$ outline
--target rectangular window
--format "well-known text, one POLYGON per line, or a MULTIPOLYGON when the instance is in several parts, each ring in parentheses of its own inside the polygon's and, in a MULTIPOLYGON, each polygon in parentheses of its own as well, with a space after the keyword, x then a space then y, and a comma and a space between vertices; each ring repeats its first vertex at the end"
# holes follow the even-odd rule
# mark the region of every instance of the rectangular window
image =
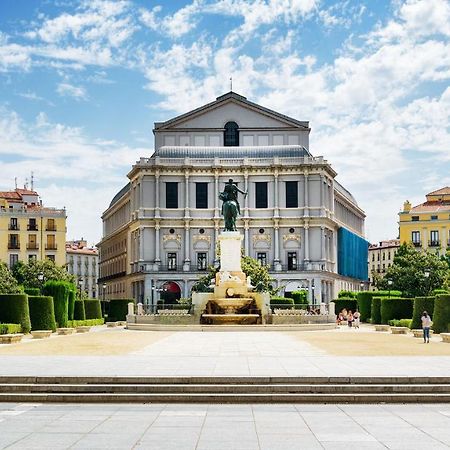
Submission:
POLYGON ((178 208, 178 183, 176 182, 166 182, 166 208, 178 208))
POLYGON ((173 270, 173 271, 177 270, 177 254, 175 253, 168 253, 167 256, 167 269, 169 270, 173 270))
POLYGON ((257 260, 261 266, 266 266, 267 264, 267 253, 263 252, 258 252, 257 255, 257 260))
POLYGON ((286 208, 294 208, 298 207, 298 182, 296 181, 288 181, 285 183, 286 191, 286 208))
POLYGON ((288 270, 297 270, 297 252, 288 252, 288 270))
POLYGON ((438 220, 438 216, 436 215, 432 215, 431 218, 431 220, 438 220))
POLYGON ((421 244, 420 235, 420 231, 412 231, 411 236, 411 238, 413 245, 418 246, 422 245, 421 244))
POLYGON ((46 250, 57 250, 56 240, 55 239, 55 235, 47 235, 47 239, 46 250))
POLYGON ((18 234, 10 234, 9 237, 8 244, 8 248, 11 249, 20 249, 20 245, 19 236, 18 234))
POLYGON ((197 270, 202 271, 208 270, 207 269, 207 253, 205 252, 199 252, 201 253, 197 253, 197 270))
POLYGON ((414 221, 419 221, 419 216, 411 216, 411 220, 414 221))
POLYGON ((37 259, 37 255, 33 254, 32 254, 28 256, 28 261, 31 262, 36 261, 37 259))
POLYGON ((49 219, 48 218, 47 223, 46 231, 56 231, 55 219, 49 219))
POLYGON ((38 231, 37 223, 35 218, 31 218, 29 219, 28 230, 31 231, 38 231))
POLYGON ((16 218, 11 218, 10 220, 10 224, 9 229, 12 230, 19 230, 18 223, 18 219, 16 218))
POLYGON ((46 255, 46 259, 50 261, 55 262, 55 255, 46 255))
POLYGON ((255 185, 255 207, 258 208, 266 208, 268 207, 267 182, 256 182, 255 185))
POLYGON ((208 183, 204 182, 198 182, 200 183, 196 183, 196 208, 199 209, 207 209, 208 207, 208 183))
POLYGON ((19 255, 17 254, 10 254, 10 268, 11 268, 17 263, 19 259, 19 255))
POLYGON ((430 231, 430 241, 429 245, 432 246, 438 246, 440 245, 439 238, 439 231, 437 230, 434 230, 430 231))
POLYGON ((38 248, 37 243, 37 235, 35 234, 30 234, 28 237, 28 241, 27 248, 33 250, 31 249, 36 249, 38 248))

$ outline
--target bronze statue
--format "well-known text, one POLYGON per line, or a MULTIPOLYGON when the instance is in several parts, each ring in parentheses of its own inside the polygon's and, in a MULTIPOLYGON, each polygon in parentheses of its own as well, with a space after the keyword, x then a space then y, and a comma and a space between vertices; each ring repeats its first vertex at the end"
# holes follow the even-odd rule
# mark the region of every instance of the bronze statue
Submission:
POLYGON ((236 226, 236 222, 237 216, 241 213, 238 198, 238 192, 244 194, 245 197, 248 193, 241 191, 233 181, 234 180, 230 179, 225 185, 224 190, 219 195, 219 199, 223 201, 222 208, 222 215, 224 216, 225 226, 224 231, 237 231, 236 226))

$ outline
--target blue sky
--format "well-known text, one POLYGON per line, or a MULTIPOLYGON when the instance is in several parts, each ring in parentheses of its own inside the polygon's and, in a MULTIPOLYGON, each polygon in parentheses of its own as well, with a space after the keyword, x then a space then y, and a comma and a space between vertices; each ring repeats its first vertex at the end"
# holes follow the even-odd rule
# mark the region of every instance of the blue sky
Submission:
POLYGON ((406 199, 419 204, 428 192, 450 184, 450 2, 445 0, 339 1, 309 0, 205 0, 160 2, 147 0, 85 0, 4 0, 0 1, 0 190, 14 188, 14 176, 22 185, 33 170, 36 187, 47 205, 68 208, 68 238, 86 237, 91 244, 101 239, 101 214, 114 194, 127 182, 126 174, 134 161, 153 152, 152 122, 162 121, 211 101, 229 90, 229 77, 233 76, 233 90, 258 103, 301 120, 311 121, 311 153, 326 157, 338 173, 338 180, 352 192, 367 214, 366 233, 370 241, 397 237, 397 213, 406 199))

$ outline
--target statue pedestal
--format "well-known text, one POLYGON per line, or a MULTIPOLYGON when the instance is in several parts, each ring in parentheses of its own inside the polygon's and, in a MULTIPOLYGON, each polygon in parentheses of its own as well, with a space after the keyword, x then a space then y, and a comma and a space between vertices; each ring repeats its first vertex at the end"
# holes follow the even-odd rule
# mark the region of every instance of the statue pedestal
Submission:
POLYGON ((225 231, 220 234, 218 239, 220 247, 220 272, 242 272, 241 265, 241 251, 243 236, 237 231, 225 231))

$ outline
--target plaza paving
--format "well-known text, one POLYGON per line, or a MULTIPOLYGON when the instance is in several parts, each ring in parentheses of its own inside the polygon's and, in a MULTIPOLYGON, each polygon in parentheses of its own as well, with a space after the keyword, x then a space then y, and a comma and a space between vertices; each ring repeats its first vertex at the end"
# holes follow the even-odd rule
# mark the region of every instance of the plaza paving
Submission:
POLYGON ((0 448, 17 449, 166 449, 195 450, 242 449, 248 450, 259 449, 274 450, 317 449, 344 450, 406 449, 425 448, 429 450, 450 448, 450 405, 178 405, 133 405, 11 404, 0 404, 0 448))

